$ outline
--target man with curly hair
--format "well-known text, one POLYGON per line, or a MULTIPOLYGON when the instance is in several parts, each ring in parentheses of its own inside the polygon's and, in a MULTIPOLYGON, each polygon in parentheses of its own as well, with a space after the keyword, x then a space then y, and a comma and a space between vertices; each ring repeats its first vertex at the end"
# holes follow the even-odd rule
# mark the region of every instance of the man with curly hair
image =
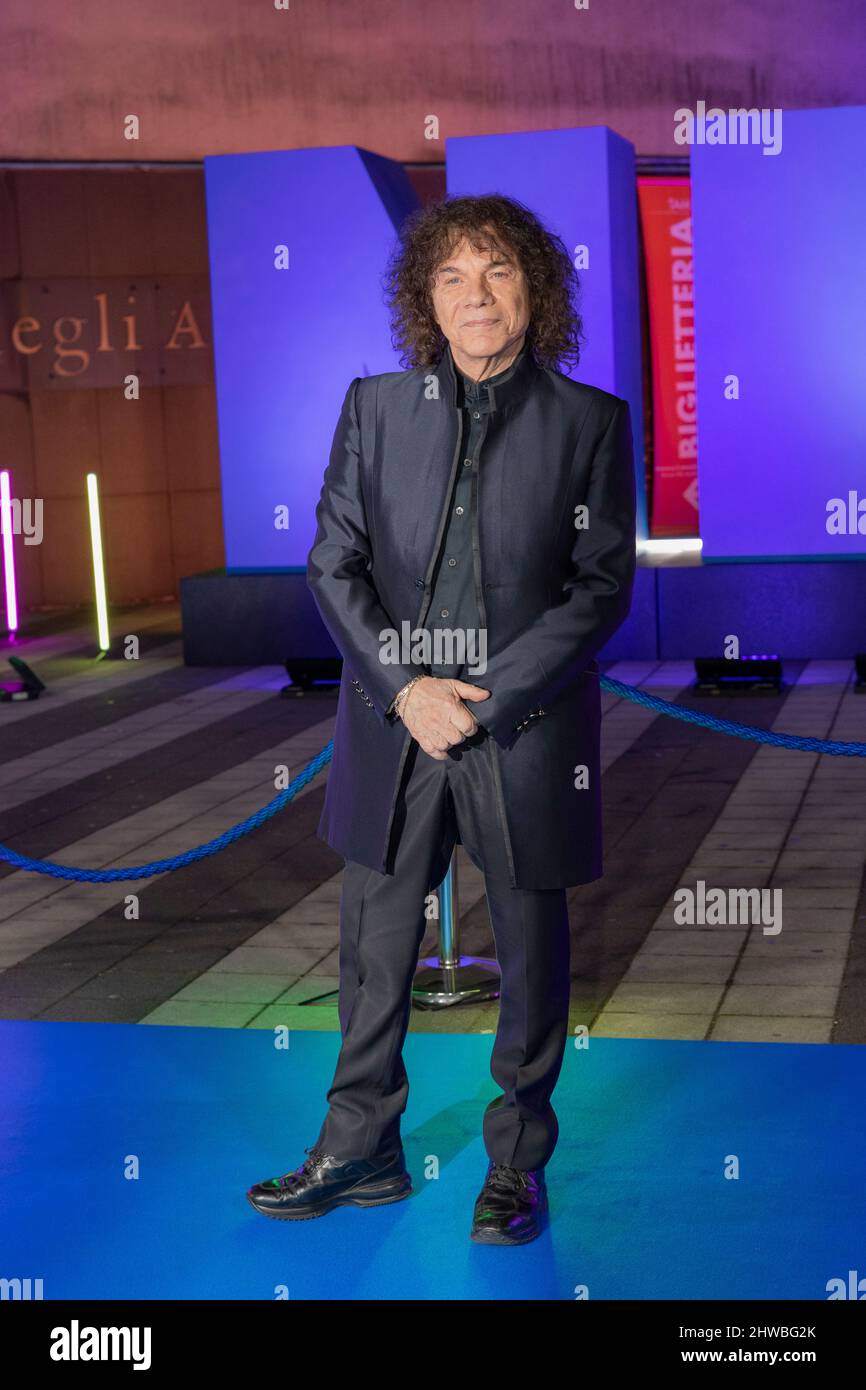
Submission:
POLYGON ((346 861, 340 913, 340 1053, 319 1137, 298 1170, 250 1188, 249 1201, 270 1217, 305 1220, 345 1204, 369 1206, 401 1200, 412 1192, 399 1133, 409 1087, 402 1056, 428 895, 442 881, 457 841, 482 872, 501 975, 500 1011, 490 1070, 502 1093, 485 1108, 482 1133, 489 1162, 469 1233, 479 1243, 522 1244, 538 1236, 548 1206, 544 1170, 559 1136, 551 1096, 560 1073, 568 1030, 570 940, 565 889, 601 876, 600 695, 596 654, 629 613, 635 561, 635 496, 631 428, 627 402, 562 374, 578 360, 582 329, 576 306, 577 278, 564 245, 524 205, 500 195, 447 198, 413 215, 402 231, 387 280, 395 343, 408 370, 352 380, 345 397, 317 510, 318 529, 308 562, 308 582, 323 619, 344 658, 332 766, 319 833, 346 861))

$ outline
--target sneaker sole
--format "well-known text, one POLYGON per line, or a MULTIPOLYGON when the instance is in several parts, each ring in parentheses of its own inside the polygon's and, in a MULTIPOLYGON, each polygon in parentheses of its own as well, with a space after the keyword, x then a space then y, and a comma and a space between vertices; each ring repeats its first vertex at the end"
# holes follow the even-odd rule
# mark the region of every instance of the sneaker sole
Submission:
POLYGON ((476 1243, 499 1245, 521 1245, 530 1243, 542 1233, 540 1229, 536 1231, 519 1238, 509 1237, 499 1232, 470 1232, 470 1239, 476 1243))
POLYGON ((246 1194, 248 1201, 258 1213, 273 1219, 284 1220, 307 1220, 316 1219, 327 1214, 338 1207, 348 1205, 360 1207, 370 1207, 391 1204, 404 1200, 413 1194, 413 1188, 410 1184, 398 1192, 385 1195, 359 1194, 353 1195, 349 1193, 334 1198, 314 1209, 309 1208, 295 1211, 284 1211, 268 1210, 257 1205, 256 1201, 250 1193, 246 1194))

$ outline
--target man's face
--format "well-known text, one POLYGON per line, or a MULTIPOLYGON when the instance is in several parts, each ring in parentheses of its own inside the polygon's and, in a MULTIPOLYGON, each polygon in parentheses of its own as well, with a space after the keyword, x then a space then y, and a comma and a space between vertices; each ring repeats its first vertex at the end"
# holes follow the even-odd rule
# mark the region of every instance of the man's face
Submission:
POLYGON ((528 285, 517 258, 511 251, 493 249, 476 252, 465 238, 436 270, 432 291, 433 308, 438 324, 451 346, 454 357, 461 369, 477 367, 479 377, 487 361, 493 360, 493 371, 499 358, 515 355, 529 326, 530 312, 528 285))

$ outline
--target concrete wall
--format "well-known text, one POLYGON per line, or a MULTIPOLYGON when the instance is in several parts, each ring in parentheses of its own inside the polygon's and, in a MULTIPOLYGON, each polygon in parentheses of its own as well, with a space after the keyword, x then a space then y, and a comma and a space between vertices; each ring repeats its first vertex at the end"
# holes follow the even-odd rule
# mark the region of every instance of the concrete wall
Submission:
POLYGON ((10 326, 25 308, 43 327, 23 337, 28 347, 43 346, 25 362, 25 378, 16 389, 0 390, 2 465, 12 471, 14 495, 42 500, 44 537, 40 545, 15 544, 22 609, 89 602, 92 594, 85 474, 92 470, 99 476, 109 595, 114 602, 134 602, 178 593, 179 576, 222 564, 222 522, 208 303, 208 271, 202 171, 168 172, 32 169, 0 174, 0 277, 4 291, 1 318, 3 369, 17 356, 10 342, 10 326), (80 314, 90 335, 98 315, 93 295, 109 292, 118 308, 150 285, 178 283, 197 288, 202 332, 207 341, 190 379, 163 385, 155 343, 166 339, 158 324, 141 319, 136 335, 149 348, 144 362, 124 360, 122 331, 114 314, 111 352, 93 353, 86 373, 59 381, 53 373, 51 322, 55 311, 80 314), (141 373, 140 399, 127 400, 122 383, 127 371, 141 373))
POLYGON ((149 0, 145 5, 126 0, 41 0, 4 0, 0 24, 0 156, 48 159, 198 159, 207 154, 353 143, 398 160, 442 161, 445 137, 604 123, 614 128, 644 154, 675 153, 673 111, 701 99, 720 106, 807 107, 863 103, 866 98, 866 4, 861 0, 641 0, 588 0, 589 9, 577 9, 573 0, 441 0, 417 5, 408 0, 286 0, 288 9, 275 9, 273 0, 149 0), (140 119, 140 140, 125 140, 122 121, 131 113, 140 119), (428 116, 439 118, 438 139, 424 138, 428 116))

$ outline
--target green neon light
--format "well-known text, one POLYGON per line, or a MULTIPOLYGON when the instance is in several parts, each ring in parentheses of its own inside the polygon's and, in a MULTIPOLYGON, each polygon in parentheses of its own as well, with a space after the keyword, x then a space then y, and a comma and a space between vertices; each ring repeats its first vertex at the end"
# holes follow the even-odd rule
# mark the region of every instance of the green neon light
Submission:
POLYGON ((105 577, 97 479, 95 473, 88 473, 87 478, 87 485, 95 595, 99 646, 102 651, 108 651, 110 644, 105 577))

